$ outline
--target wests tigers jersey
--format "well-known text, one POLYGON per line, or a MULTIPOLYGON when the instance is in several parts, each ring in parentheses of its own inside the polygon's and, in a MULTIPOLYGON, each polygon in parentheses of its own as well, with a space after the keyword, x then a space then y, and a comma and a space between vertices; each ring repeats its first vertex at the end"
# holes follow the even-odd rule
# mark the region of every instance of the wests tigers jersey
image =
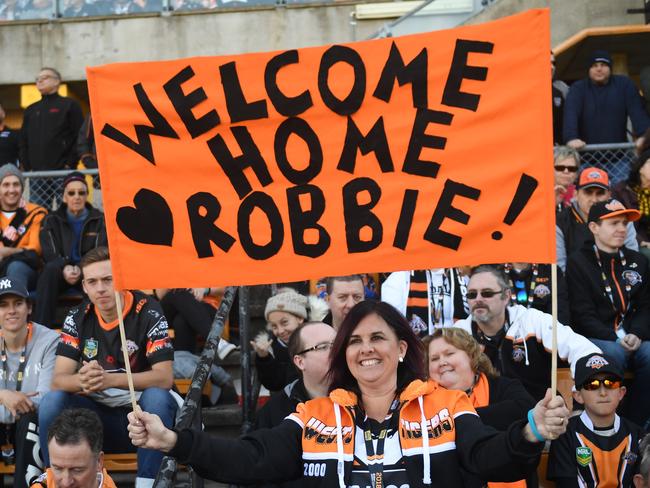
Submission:
POLYGON ((548 480, 577 479, 577 486, 591 488, 600 488, 633 487, 633 475, 638 472, 639 456, 639 442, 643 435, 641 428, 630 422, 616 415, 613 428, 607 436, 594 429, 588 414, 584 412, 579 416, 574 417, 569 420, 566 433, 552 442, 549 455, 547 475, 548 480))
MULTIPOLYGON (((117 319, 110 323, 106 323, 90 302, 86 300, 78 307, 71 310, 65 320, 56 354, 67 357, 79 362, 96 360, 106 371, 124 371, 125 368, 117 319)), ((159 304, 154 300, 140 291, 126 291, 124 298, 123 318, 124 322, 127 348, 131 370, 135 373, 150 370, 153 364, 163 361, 173 361, 173 350, 168 334, 168 324, 159 304)))

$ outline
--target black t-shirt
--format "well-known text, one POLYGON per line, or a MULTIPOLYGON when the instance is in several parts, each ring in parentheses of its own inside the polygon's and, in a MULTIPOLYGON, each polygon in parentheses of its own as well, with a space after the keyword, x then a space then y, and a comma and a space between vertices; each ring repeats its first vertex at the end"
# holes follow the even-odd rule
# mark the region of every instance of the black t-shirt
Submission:
MULTIPOLYGON (((113 323, 105 323, 90 301, 84 301, 80 306, 70 311, 64 322, 61 339, 55 354, 67 357, 79 362, 96 360, 106 371, 124 371, 124 364, 117 318, 113 323)), ((135 373, 150 370, 153 364, 163 361, 173 361, 173 349, 168 333, 168 324, 158 303, 140 291, 126 291, 124 301, 123 317, 131 370, 135 373)))

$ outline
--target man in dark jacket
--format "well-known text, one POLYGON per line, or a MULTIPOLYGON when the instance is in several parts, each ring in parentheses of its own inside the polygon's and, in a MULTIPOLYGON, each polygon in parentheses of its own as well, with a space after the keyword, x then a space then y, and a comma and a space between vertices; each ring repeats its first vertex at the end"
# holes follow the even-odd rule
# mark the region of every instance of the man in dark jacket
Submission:
POLYGON ((54 212, 49 214, 44 221, 40 233, 40 239, 45 265, 38 281, 35 314, 34 320, 49 327, 53 326, 56 304, 59 293, 74 287, 81 295, 81 273, 79 262, 84 254, 94 248, 107 245, 107 238, 103 214, 87 202, 88 189, 84 175, 78 172, 74 172, 65 177, 63 189, 63 204, 54 212))
POLYGON ((57 93, 61 82, 61 77, 57 70, 50 68, 42 68, 36 79, 36 86, 42 96, 41 100, 27 107, 24 114, 20 144, 20 157, 21 163, 25 171, 50 170, 56 170, 76 167, 76 154, 75 145, 80 128, 83 122, 83 115, 79 104, 73 99, 61 96, 57 93))
POLYGON ((650 125, 650 118, 645 110, 637 88, 629 77, 621 75, 611 75, 612 61, 608 51, 598 50, 593 52, 589 60, 588 78, 576 82, 571 86, 564 109, 564 125, 563 129, 565 144, 578 150, 586 144, 618 143, 627 141, 627 118, 631 119, 635 134, 641 136, 650 125))
POLYGON ((570 257, 567 266, 567 279, 569 287, 572 323, 576 331, 587 337, 622 367, 635 370, 635 377, 627 404, 627 418, 640 425, 644 424, 650 412, 650 327, 650 275, 648 261, 641 253, 623 247, 628 222, 637 220, 640 214, 637 210, 627 209, 616 199, 593 204, 589 213, 588 225, 593 237, 593 242, 585 244, 581 250, 570 257))
POLYGON ((290 383, 281 391, 274 395, 258 413, 256 421, 256 428, 270 428, 280 424, 285 417, 294 412, 298 404, 314 398, 326 396, 329 384, 327 377, 327 372, 329 368, 329 352, 336 335, 336 331, 331 326, 321 322, 306 322, 298 327, 291 336, 288 346, 288 354, 299 374, 300 378, 290 383))
MULTIPOLYGON (((596 202, 603 201, 611 198, 610 186, 608 174, 604 170, 590 166, 581 171, 578 181, 576 195, 576 201, 556 215, 556 234, 557 264, 565 272, 567 257, 573 253, 581 249, 584 243, 592 238, 586 222, 591 206, 596 202)), ((625 246, 636 251, 639 249, 634 226, 630 221, 628 225, 627 236, 625 242, 625 246)))
POLYGON ((10 163, 16 165, 18 162, 18 140, 19 132, 6 126, 5 123, 5 112, 2 106, 0 104, 0 166, 10 163))

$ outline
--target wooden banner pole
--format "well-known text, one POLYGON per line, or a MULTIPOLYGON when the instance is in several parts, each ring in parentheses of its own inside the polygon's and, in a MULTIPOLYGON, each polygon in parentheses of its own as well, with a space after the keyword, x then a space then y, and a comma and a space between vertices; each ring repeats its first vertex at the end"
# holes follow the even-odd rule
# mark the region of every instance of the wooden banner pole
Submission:
POLYGON ((136 400, 131 369, 129 360, 129 356, 127 348, 125 331, 123 317, 121 298, 119 291, 115 290, 116 305, 118 312, 119 329, 122 347, 124 361, 128 384, 133 411, 137 411, 139 407, 136 400))
POLYGON ((551 279, 552 301, 552 343, 551 384, 552 394, 555 395, 557 391, 557 326, 558 308, 557 291, 558 287, 557 280, 557 263, 551 263, 551 279))

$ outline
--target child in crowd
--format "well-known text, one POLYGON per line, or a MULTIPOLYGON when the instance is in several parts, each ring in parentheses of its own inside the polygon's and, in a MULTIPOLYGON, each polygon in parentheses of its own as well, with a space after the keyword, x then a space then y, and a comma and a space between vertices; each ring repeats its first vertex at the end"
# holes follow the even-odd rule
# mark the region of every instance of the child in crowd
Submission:
POLYGON ((580 487, 632 487, 634 475, 638 472, 639 458, 639 443, 642 433, 640 427, 617 415, 616 410, 627 390, 622 385, 623 371, 614 360, 605 354, 593 353, 577 361, 575 374, 576 390, 573 394, 576 401, 584 405, 583 413, 570 419, 565 433, 551 444, 548 463, 547 479, 556 481, 557 488, 580 487))

